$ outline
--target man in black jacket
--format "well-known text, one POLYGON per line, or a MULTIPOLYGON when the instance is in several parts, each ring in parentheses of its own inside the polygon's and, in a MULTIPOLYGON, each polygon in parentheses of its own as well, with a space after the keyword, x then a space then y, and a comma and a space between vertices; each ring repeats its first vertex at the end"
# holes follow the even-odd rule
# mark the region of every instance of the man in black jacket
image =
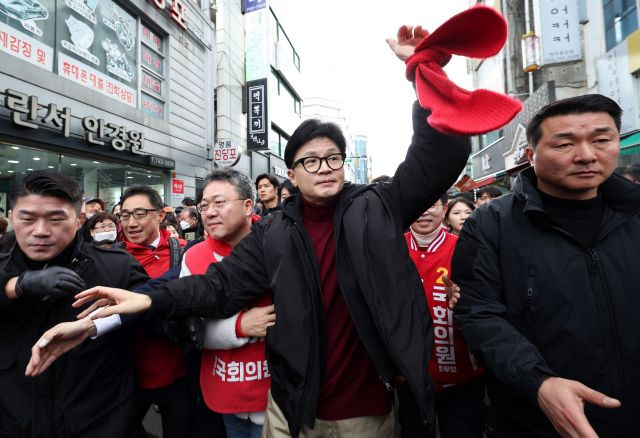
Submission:
POLYGON ((465 223, 453 259, 453 274, 462 291, 455 315, 471 349, 483 360, 491 377, 488 387, 491 404, 488 421, 497 437, 544 437, 561 435, 574 437, 637 437, 640 426, 640 321, 638 317, 640 273, 636 263, 640 258, 640 189, 614 172, 620 151, 619 134, 621 110, 615 102, 601 95, 585 95, 556 102, 542 109, 530 122, 527 132, 529 147, 525 150, 533 168, 520 173, 510 193, 478 209, 465 223))
MULTIPOLYGON (((124 333, 115 333, 94 341, 87 341, 35 379, 24 376, 32 346, 43 331, 62 321, 76 320, 76 311, 71 306, 73 294, 87 286, 108 283, 115 287, 134 288, 148 279, 140 266, 128 255, 118 251, 105 250, 83 242, 78 232, 84 220, 84 215, 81 211, 82 193, 78 185, 68 177, 53 171, 46 170, 30 173, 9 193, 12 210, 10 217, 15 231, 15 243, 9 251, 0 254, 1 289, 0 298, 0 437, 108 437, 123 436, 131 425, 134 409, 131 397, 133 389, 133 371, 124 333)), ((90 318, 84 318, 87 335, 96 329, 90 318)))
MULTIPOLYGON (((431 323, 421 282, 409 255, 403 233, 455 180, 464 166, 470 150, 468 139, 438 133, 425 122, 428 113, 415 104, 413 116, 414 137, 406 157, 390 183, 355 185, 344 182, 345 139, 337 126, 314 120, 304 121, 290 138, 285 153, 290 178, 300 190, 300 195, 288 198, 281 208, 253 226, 250 234, 236 245, 232 253, 220 262, 211 265, 205 275, 181 278, 147 296, 106 288, 95 288, 79 296, 83 301, 100 296, 117 305, 103 310, 101 314, 138 312, 150 309, 148 314, 172 317, 193 313, 215 317, 228 316, 247 306, 262 294, 273 292, 277 321, 267 332, 267 358, 272 379, 271 394, 264 430, 267 437, 295 436, 366 436, 387 437, 393 434, 390 393, 398 376, 402 376, 418 402, 423 417, 432 420, 433 388, 427 372, 432 342, 431 323)), ((424 34, 401 41, 400 47, 413 49, 424 34)))

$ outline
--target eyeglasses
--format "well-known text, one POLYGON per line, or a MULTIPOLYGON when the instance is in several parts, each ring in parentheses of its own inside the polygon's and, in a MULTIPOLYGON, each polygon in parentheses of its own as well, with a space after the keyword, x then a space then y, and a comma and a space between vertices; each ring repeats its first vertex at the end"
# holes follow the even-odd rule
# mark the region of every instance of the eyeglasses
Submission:
POLYGON ((207 212, 211 208, 218 211, 222 209, 229 203, 233 201, 244 201, 247 199, 233 199, 229 200, 216 200, 210 203, 206 202, 202 202, 196 206, 198 212, 202 214, 207 212))
POLYGON ((128 211, 122 211, 115 216, 120 220, 126 222, 130 219, 131 215, 134 219, 138 220, 146 218, 148 214, 148 212, 153 211, 160 211, 157 209, 137 208, 130 212, 128 211))
POLYGON ((337 153, 322 157, 310 156, 301 158, 293 163, 292 168, 296 167, 298 164, 302 164, 303 168, 310 173, 316 173, 320 170, 323 160, 325 161, 328 167, 332 170, 338 170, 343 167, 346 154, 342 153, 337 153))
POLYGON ((435 204, 428 209, 427 211, 430 213, 437 213, 443 206, 444 205, 439 202, 436 204, 435 204))

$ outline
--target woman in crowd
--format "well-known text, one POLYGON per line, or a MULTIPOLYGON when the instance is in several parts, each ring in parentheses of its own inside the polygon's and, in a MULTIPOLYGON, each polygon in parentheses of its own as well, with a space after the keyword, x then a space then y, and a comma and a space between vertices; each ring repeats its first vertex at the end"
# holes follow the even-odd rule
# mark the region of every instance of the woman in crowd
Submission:
POLYGON ((170 237, 176 238, 179 242, 181 247, 185 246, 187 242, 184 239, 181 228, 176 220, 175 216, 170 218, 166 218, 160 226, 161 229, 165 229, 170 232, 170 237))
POLYGON ((298 193, 298 188, 293 185, 290 180, 286 180, 280 184, 277 191, 279 203, 282 203, 288 197, 298 193))
POLYGON ((88 226, 90 234, 96 245, 104 247, 110 247, 117 241, 118 229, 118 222, 115 216, 107 212, 101 212, 96 214, 89 220, 89 224, 88 226))
POLYGON ((475 205, 470 201, 463 197, 458 197, 451 200, 448 206, 444 221, 445 224, 451 233, 455 235, 459 235, 465 221, 471 214, 475 208, 475 205))

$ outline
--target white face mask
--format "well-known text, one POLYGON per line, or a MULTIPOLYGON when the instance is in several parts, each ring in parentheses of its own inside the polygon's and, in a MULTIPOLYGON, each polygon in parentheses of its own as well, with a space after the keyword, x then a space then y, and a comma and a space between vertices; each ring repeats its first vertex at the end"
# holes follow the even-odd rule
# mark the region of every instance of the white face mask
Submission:
POLYGON ((107 231, 103 232, 100 232, 95 234, 94 239, 96 242, 108 241, 113 242, 116 240, 117 235, 117 231, 107 231))
POLYGON ((86 218, 89 219, 93 217, 94 215, 94 213, 86 213, 86 218))
POLYGON ((184 221, 180 221, 180 226, 182 230, 190 229, 191 225, 189 222, 184 221))

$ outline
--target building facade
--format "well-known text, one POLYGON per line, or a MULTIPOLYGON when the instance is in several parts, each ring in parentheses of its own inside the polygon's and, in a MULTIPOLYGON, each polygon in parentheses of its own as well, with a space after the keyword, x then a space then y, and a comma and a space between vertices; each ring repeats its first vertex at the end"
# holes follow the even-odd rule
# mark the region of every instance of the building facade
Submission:
POLYGON ((300 56, 278 16, 279 2, 262 0, 220 0, 216 6, 216 23, 217 27, 216 56, 218 60, 216 91, 216 116, 217 120, 216 143, 228 142, 237 150, 238 158, 237 163, 231 163, 236 169, 254 178, 261 173, 272 173, 282 180, 287 179, 287 170, 283 158, 287 140, 301 121, 302 102, 300 90, 300 56))
POLYGON ((480 61, 469 61, 475 88, 485 88, 508 94, 522 101, 524 109, 516 119, 502 129, 474 138, 472 159, 472 176, 479 186, 492 183, 508 185, 518 171, 527 165, 524 150, 526 143, 525 129, 532 116, 543 106, 556 100, 588 93, 600 93, 617 101, 623 109, 620 166, 640 162, 640 31, 638 27, 638 0, 496 0, 480 2, 498 9, 508 21, 509 37, 504 49, 495 57, 480 61))
POLYGON ((103 198, 110 207, 117 202, 126 187, 135 184, 149 184, 159 191, 167 203, 177 206, 183 197, 195 195, 197 180, 203 178, 211 167, 207 151, 213 140, 213 82, 214 78, 213 25, 208 18, 209 4, 196 4, 186 0, 87 0, 40 0, 31 2, 0 2, 0 173, 0 203, 6 208, 6 192, 13 181, 35 169, 54 169, 74 177, 84 189, 86 196, 103 198))
POLYGON ((369 182, 370 174, 369 176, 370 171, 369 158, 367 150, 367 137, 363 135, 356 135, 354 140, 355 150, 354 165, 355 163, 355 174, 354 183, 365 184, 369 182))

